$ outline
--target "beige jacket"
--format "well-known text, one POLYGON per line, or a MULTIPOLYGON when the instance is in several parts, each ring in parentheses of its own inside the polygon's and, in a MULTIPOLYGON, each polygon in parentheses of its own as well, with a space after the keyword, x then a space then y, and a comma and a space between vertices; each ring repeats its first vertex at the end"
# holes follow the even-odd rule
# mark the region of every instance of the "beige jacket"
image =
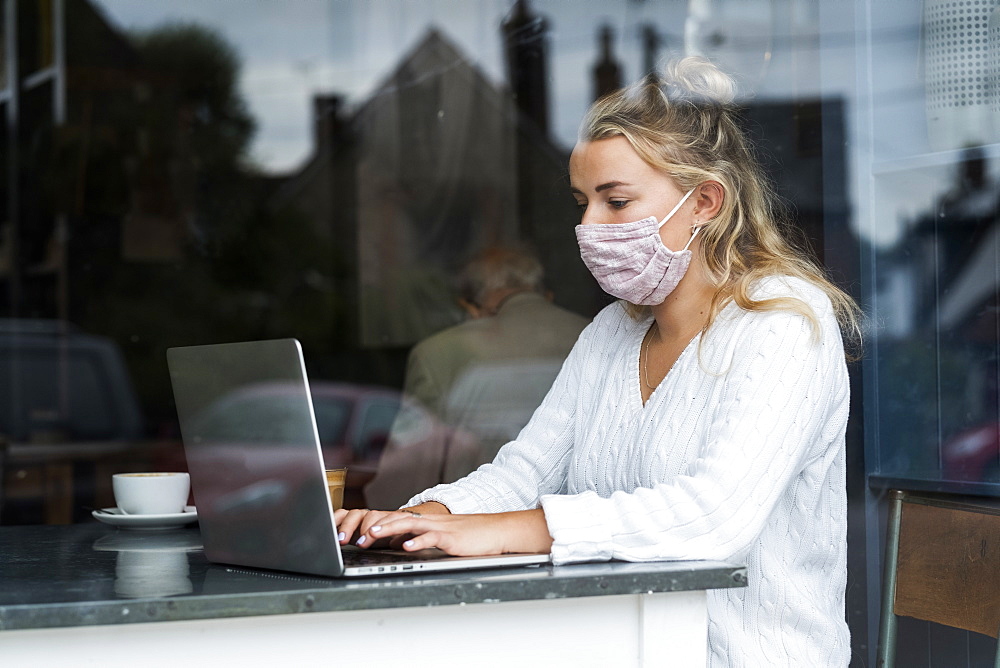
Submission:
POLYGON ((471 320, 439 332, 416 345, 409 355, 404 391, 410 406, 402 411, 382 457, 376 477, 365 489, 368 505, 377 508, 397 507, 412 495, 436 483, 454 481, 490 460, 503 444, 515 438, 547 393, 563 362, 588 320, 553 304, 537 293, 518 293, 502 304, 496 316, 471 320))

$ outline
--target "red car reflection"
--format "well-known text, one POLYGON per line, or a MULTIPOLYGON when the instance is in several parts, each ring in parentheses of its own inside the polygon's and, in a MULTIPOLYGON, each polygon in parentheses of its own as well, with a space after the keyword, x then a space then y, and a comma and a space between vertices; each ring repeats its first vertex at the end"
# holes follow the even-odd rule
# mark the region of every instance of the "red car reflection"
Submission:
POLYGON ((946 480, 985 482, 1000 482, 1000 423, 991 423, 964 431, 946 441, 942 447, 942 471, 946 480))

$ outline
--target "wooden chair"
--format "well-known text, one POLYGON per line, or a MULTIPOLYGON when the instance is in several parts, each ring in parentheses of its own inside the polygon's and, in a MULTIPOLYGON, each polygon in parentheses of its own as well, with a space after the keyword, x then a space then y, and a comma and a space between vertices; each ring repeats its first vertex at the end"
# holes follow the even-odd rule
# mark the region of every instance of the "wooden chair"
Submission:
MULTIPOLYGON (((987 499, 971 501, 893 491, 889 495, 890 502, 882 590, 881 615, 876 665, 880 668, 895 666, 897 616, 904 616, 937 623, 998 638, 1000 631, 1000 506, 987 499)), ((1000 668, 1000 647, 994 665, 1000 668)))

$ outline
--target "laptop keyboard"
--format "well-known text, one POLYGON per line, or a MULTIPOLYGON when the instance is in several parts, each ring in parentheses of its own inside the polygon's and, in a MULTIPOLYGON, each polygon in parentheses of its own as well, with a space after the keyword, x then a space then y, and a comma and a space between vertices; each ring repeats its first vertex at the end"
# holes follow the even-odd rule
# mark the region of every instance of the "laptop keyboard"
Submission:
POLYGON ((343 550, 342 554, 345 567, 360 566, 368 566, 384 564, 393 564, 419 561, 420 557, 410 555, 404 552, 388 551, 343 550))

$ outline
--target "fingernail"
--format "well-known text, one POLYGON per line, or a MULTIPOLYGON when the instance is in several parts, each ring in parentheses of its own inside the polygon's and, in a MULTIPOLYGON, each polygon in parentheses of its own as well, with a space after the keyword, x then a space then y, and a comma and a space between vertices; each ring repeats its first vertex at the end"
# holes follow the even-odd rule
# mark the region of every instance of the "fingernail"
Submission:
POLYGON ((403 543, 403 545, 406 547, 411 547, 414 545, 414 541, 412 540, 408 540, 403 543))
POLYGON ((343 541, 346 537, 346 534, 343 532, 339 532, 338 535, 338 539, 339 541, 343 541))
POLYGON ((366 541, 367 536, 361 536, 358 540, 356 544, 359 546, 363 545, 366 541))
POLYGON ((383 527, 379 526, 373 526, 370 531, 373 533, 377 533, 381 531, 383 527))

